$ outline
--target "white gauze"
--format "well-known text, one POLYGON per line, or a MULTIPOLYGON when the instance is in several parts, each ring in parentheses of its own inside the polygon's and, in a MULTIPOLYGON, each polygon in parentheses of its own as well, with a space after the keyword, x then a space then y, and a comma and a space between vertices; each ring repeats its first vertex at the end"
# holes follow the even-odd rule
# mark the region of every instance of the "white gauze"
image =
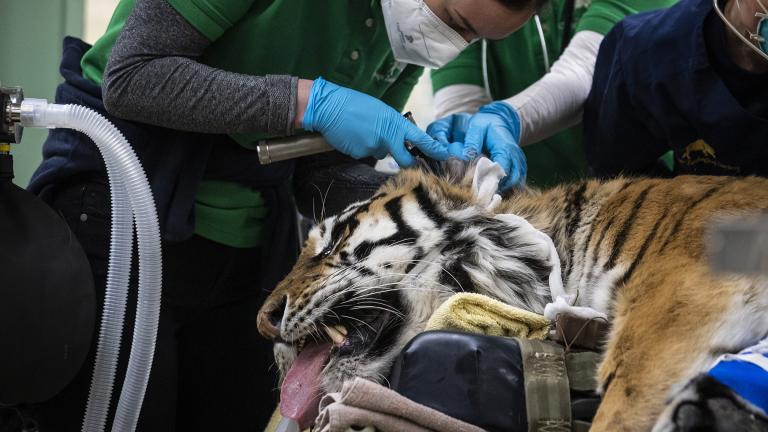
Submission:
MULTIPOLYGON (((567 294, 563 285, 559 255, 552 239, 545 233, 532 226, 526 219, 514 214, 496 214, 496 218, 529 234, 538 241, 543 250, 548 250, 551 269, 548 279, 549 288, 553 302, 545 306, 544 316, 553 322, 558 314, 564 313, 589 319, 597 317, 606 318, 605 314, 588 307, 578 307, 572 305, 575 296, 567 294)), ((472 192, 477 201, 477 206, 488 211, 493 211, 501 201, 501 196, 497 193, 499 183, 506 175, 501 166, 485 157, 481 157, 477 161, 472 184, 472 192)))

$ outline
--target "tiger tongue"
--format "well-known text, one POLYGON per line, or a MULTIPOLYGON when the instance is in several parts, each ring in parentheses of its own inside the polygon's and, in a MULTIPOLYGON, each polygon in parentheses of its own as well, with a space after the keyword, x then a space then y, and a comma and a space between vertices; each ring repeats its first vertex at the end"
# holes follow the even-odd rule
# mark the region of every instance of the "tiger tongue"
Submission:
POLYGON ((304 430, 309 427, 318 415, 318 406, 322 393, 320 386, 320 375, 329 358, 332 345, 328 343, 306 345, 292 364, 283 381, 280 397, 280 411, 282 416, 296 420, 300 426, 300 430, 304 430))

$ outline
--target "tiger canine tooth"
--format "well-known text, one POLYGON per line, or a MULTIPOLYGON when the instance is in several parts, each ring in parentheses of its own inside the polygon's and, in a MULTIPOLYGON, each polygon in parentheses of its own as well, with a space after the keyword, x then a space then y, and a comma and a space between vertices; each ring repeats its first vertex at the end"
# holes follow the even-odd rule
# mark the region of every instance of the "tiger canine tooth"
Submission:
POLYGON ((324 326, 326 332, 333 342, 337 345, 342 345, 347 338, 337 329, 333 327, 324 326))
POLYGON ((333 327, 340 333, 345 336, 349 335, 348 334, 348 331, 346 327, 342 325, 337 325, 333 327))

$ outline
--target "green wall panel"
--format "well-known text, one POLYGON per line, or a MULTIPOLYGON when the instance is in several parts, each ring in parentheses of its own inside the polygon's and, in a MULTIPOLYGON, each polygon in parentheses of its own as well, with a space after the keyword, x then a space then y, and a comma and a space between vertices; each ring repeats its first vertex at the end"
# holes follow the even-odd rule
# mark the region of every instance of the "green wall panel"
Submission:
MULTIPOLYGON (((81 37, 83 32, 84 0, 0 0, 0 81, 4 85, 23 86, 26 97, 43 98, 53 101, 56 87, 61 81, 58 69, 61 56, 61 43, 65 35, 81 37)), ((41 147, 48 131, 36 129, 25 129, 22 143, 14 146, 12 151, 16 176, 14 182, 18 185, 24 187, 28 184, 29 178, 41 160, 41 147)))

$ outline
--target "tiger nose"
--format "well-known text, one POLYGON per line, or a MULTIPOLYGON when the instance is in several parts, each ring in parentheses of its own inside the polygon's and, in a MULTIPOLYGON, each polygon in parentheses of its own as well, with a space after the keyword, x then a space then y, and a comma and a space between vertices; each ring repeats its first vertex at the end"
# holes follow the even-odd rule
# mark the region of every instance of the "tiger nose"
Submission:
POLYGON ((277 339, 280 335, 280 328, 283 314, 287 305, 287 296, 282 296, 281 300, 269 302, 263 306, 259 312, 257 319, 257 327, 262 336, 269 339, 277 339))

